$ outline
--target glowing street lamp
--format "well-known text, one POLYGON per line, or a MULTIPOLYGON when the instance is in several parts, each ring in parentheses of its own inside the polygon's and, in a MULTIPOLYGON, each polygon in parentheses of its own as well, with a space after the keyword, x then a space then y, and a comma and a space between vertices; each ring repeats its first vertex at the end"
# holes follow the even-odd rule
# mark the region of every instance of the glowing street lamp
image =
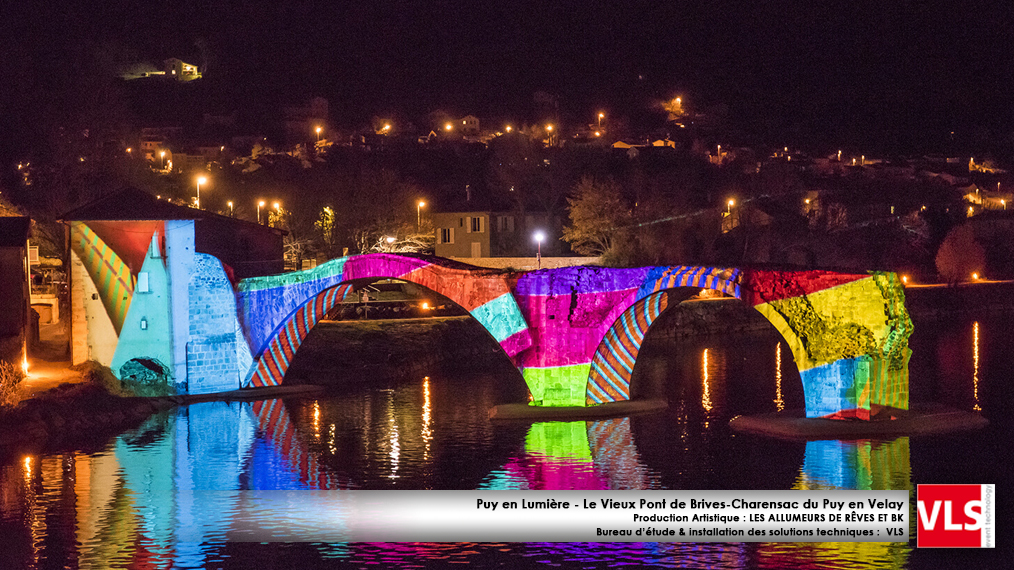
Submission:
POLYGON ((512 129, 511 125, 507 125, 505 129, 507 133, 509 133, 513 130, 512 129))
POLYGON ((1006 203, 1005 199, 1001 199, 1001 204, 1003 208, 1003 210, 1006 210, 1006 203))
POLYGON ((735 203, 734 199, 729 199, 727 203, 728 208, 727 210, 727 214, 731 215, 731 207, 733 207, 735 203))
POLYGON ((447 123, 445 126, 445 130, 449 132, 450 131, 453 129, 453 125, 451 123, 447 123))
POLYGON ((427 204, 423 201, 419 201, 417 204, 417 231, 421 230, 421 208, 427 204))
POLYGON ((322 127, 321 126, 317 126, 315 130, 317 137, 317 141, 319 142, 320 140, 320 136, 322 131, 322 127))
POLYGON ((160 150, 161 165, 161 169, 164 170, 165 166, 165 152, 163 149, 161 152, 160 150))
POLYGON ((197 204, 197 209, 201 209, 200 202, 200 188, 201 184, 207 183, 207 177, 201 176, 196 179, 197 187, 197 199, 196 206, 197 204))
POLYGON ((537 243, 537 259, 538 269, 541 269, 541 244, 545 237, 542 231, 538 231, 533 235, 534 239, 537 243))
POLYGON ((598 114, 598 125, 597 125, 600 129, 601 125, 601 122, 604 117, 604 113, 600 112, 598 114))
POLYGON ((261 216, 260 214, 261 208, 265 206, 266 202, 262 200, 258 202, 257 207, 257 223, 260 224, 261 222, 261 216))
POLYGON ((232 201, 228 201, 227 204, 230 209, 230 217, 234 217, 234 205, 232 201))

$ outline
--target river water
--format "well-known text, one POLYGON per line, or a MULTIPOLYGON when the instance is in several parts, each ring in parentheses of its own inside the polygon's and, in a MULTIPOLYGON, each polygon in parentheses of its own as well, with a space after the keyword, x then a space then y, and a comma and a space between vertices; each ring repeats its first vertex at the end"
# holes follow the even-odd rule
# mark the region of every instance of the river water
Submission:
POLYGON ((354 384, 329 397, 244 403, 202 403, 158 414, 139 427, 86 450, 15 458, 0 468, 0 566, 15 568, 207 568, 373 566, 444 567, 453 562, 518 567, 649 565, 702 568, 875 568, 1006 567, 995 550, 918 550, 912 543, 850 543, 280 544, 228 543, 222 538, 236 513, 203 511, 190 490, 304 489, 909 489, 920 483, 996 483, 999 497, 1009 496, 1014 391, 1009 380, 1014 358, 1008 318, 916 324, 910 369, 912 402, 938 402, 981 414, 992 421, 986 429, 974 433, 886 440, 788 442, 731 433, 727 421, 736 415, 802 408, 802 387, 788 349, 773 332, 694 338, 646 345, 635 369, 634 391, 666 396, 671 407, 659 414, 594 422, 491 424, 486 410, 519 392, 520 377, 465 368, 453 374, 437 372, 390 384, 354 384), (197 529, 201 542, 182 541, 180 528, 197 529))

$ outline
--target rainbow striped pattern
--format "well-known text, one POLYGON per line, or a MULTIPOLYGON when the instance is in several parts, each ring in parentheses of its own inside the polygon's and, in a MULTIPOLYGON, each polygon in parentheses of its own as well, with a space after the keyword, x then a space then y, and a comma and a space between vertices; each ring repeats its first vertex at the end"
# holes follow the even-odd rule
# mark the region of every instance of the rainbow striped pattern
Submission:
POLYGON ((71 248, 83 263, 89 276, 95 285, 105 308, 117 334, 121 331, 132 298, 134 287, 134 278, 130 270, 120 257, 90 228, 84 222, 71 222, 71 248))
POLYGON ((678 287, 695 287, 716 290, 737 298, 741 298, 740 281, 741 269, 729 269, 695 266, 660 266, 650 268, 641 287, 638 292, 638 297, 644 297, 658 291, 678 287))
POLYGON ((621 316, 609 330, 600 344, 593 359, 587 388, 586 403, 592 405, 613 401, 630 399, 629 387, 631 376, 640 346, 648 329, 654 320, 667 306, 667 296, 665 292, 652 294, 638 301, 627 310, 621 316))
POLYGON ((254 401, 250 406, 258 422, 258 427, 261 434, 268 442, 289 464, 291 471, 295 473, 304 488, 326 490, 343 488, 333 475, 318 462, 316 454, 310 452, 300 438, 285 406, 281 399, 254 401))
POLYGON ((310 270, 274 276, 245 279, 239 283, 238 300, 246 339, 256 357, 253 367, 247 375, 248 385, 259 386, 279 385, 296 351, 308 332, 329 309, 343 300, 349 289, 345 288, 340 298, 337 289, 332 297, 327 293, 342 283, 355 280, 388 278, 405 280, 428 288, 447 297, 465 309, 482 324, 508 355, 512 356, 528 348, 532 342, 526 323, 515 301, 506 275, 499 272, 459 265, 432 258, 419 258, 387 254, 368 254, 335 259, 310 270))
POLYGON ((269 342, 267 347, 254 364, 250 380, 244 387, 252 386, 257 387, 280 385, 283 377, 302 342, 313 327, 337 304, 343 301, 352 290, 352 284, 344 284, 317 295, 300 307, 290 318, 286 320, 269 342))

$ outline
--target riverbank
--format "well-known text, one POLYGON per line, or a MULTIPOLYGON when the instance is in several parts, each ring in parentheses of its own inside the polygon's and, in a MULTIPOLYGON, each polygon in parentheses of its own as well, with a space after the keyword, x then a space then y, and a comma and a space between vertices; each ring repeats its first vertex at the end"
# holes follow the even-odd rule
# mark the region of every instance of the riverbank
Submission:
POLYGON ((154 413, 182 404, 182 398, 169 397, 155 398, 126 397, 111 393, 104 385, 100 376, 103 372, 99 366, 91 365, 77 372, 84 377, 80 382, 62 384, 21 402, 17 406, 0 411, 0 458, 16 455, 68 449, 84 450, 101 448, 111 436, 139 425, 154 413))

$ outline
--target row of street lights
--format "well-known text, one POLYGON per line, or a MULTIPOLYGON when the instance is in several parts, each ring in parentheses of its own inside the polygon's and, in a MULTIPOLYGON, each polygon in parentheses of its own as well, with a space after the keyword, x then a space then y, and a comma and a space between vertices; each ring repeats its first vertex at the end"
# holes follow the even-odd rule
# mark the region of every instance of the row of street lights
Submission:
MULTIPOLYGON (((200 189, 202 184, 206 184, 208 181, 205 176, 200 176, 196 178, 196 188, 197 192, 196 199, 196 208, 201 210, 200 199, 200 189)), ((261 209, 267 205, 267 201, 262 200, 257 201, 257 223, 261 224, 261 209)), ((277 212, 281 212, 281 207, 280 202, 276 201, 271 204, 272 206, 277 212)), ((234 202, 230 200, 227 204, 230 210, 230 216, 234 215, 234 202)), ((418 207, 420 208, 424 206, 425 202, 420 202, 418 207)))

